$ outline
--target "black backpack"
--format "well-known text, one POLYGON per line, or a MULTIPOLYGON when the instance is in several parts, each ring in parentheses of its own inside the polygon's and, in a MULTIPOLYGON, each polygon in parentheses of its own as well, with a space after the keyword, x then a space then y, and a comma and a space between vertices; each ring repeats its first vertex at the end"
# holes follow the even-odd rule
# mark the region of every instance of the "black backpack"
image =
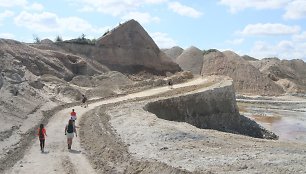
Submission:
POLYGON ((68 125, 67 128, 67 133, 73 133, 74 131, 74 126, 72 125, 68 125))
POLYGON ((39 137, 40 139, 44 139, 44 135, 42 130, 39 130, 39 137))

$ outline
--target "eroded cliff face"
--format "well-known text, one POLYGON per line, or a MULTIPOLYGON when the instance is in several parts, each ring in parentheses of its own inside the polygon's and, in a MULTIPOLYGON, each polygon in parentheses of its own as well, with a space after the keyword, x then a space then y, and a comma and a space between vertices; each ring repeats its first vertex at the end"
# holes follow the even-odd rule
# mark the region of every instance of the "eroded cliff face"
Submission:
POLYGON ((186 122, 195 126, 199 128, 208 129, 213 129, 221 131, 226 132, 245 135, 257 138, 275 139, 279 138, 274 133, 270 132, 262 127, 254 121, 246 117, 239 114, 238 108, 236 102, 235 93, 231 80, 230 83, 227 85, 207 90, 197 92, 186 95, 155 101, 147 104, 145 107, 146 110, 155 114, 157 117, 171 121, 186 122))

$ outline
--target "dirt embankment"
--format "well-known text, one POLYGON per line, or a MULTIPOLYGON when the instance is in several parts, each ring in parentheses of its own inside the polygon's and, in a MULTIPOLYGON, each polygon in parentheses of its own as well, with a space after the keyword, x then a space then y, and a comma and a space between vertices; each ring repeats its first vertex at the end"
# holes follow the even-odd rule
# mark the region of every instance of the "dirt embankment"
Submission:
MULTIPOLYGON (((306 149, 300 144, 259 139, 240 135, 221 132, 209 129, 200 129, 183 122, 177 122, 160 119, 154 114, 144 111, 143 107, 154 98, 174 96, 183 93, 187 93, 191 91, 183 88, 178 91, 175 89, 169 93, 161 94, 157 96, 141 98, 104 106, 89 113, 81 120, 81 134, 82 145, 88 153, 87 154, 94 168, 100 172, 109 173, 208 173, 292 173, 305 172, 304 165, 306 157, 305 153, 306 149)), ((210 84, 215 87, 221 86, 219 83, 210 84)), ((199 88, 193 87, 193 91, 199 90, 199 88)))
POLYGON ((109 122, 110 118, 105 112, 109 106, 114 105, 113 103, 108 106, 104 106, 99 108, 94 109, 86 114, 84 120, 83 118, 80 124, 82 128, 80 131, 81 142, 84 148, 88 152, 87 154, 90 159, 94 169, 96 169, 98 173, 160 173, 179 173, 186 174, 191 172, 181 169, 177 169, 164 163, 156 161, 142 160, 138 160, 131 155, 128 151, 128 145, 124 144, 117 136, 116 131, 112 127, 109 122))
MULTIPOLYGON (((89 158, 94 169, 101 173, 215 173, 302 173, 306 172, 304 166, 306 159, 306 149, 302 144, 271 141, 244 136, 205 129, 200 129, 187 123, 170 121, 157 118, 154 114, 144 111, 144 106, 149 102, 161 97, 168 98, 182 94, 192 93, 192 91, 199 92, 205 87, 209 89, 219 88, 225 85, 220 79, 210 81, 205 79, 201 79, 200 84, 198 79, 190 82, 189 86, 175 85, 173 91, 166 87, 159 88, 141 92, 129 97, 124 97, 129 100, 118 99, 118 97, 114 98, 115 104, 104 104, 101 109, 97 108, 88 113, 81 121, 81 136, 82 146, 86 149, 85 153, 89 158)), ((91 109, 101 104, 93 103, 91 109)), ((60 154, 65 153, 60 150, 60 154)), ((57 156, 51 156, 53 159, 57 156)), ((2 167, 6 164, 1 164, 2 167)), ((52 115, 55 113, 48 113, 52 115)))
POLYGON ((249 119, 246 117, 239 114, 238 108, 236 104, 235 94, 233 85, 229 85, 209 90, 207 90, 194 93, 173 98, 163 99, 165 100, 159 100, 149 103, 145 107, 145 109, 153 113, 158 117, 164 119, 172 121, 186 122, 199 128, 206 129, 213 129, 221 131, 251 136, 256 138, 277 139, 278 137, 273 133, 268 131, 262 127, 254 121, 249 119))

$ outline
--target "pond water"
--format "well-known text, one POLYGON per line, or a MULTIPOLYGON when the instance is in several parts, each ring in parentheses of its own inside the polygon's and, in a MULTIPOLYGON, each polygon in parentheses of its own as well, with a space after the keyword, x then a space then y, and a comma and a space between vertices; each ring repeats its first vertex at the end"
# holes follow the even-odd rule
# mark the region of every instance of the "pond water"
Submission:
POLYGON ((303 112, 303 108, 297 110, 300 111, 285 110, 281 107, 278 109, 274 107, 274 109, 269 109, 269 107, 256 107, 256 105, 251 105, 246 107, 243 112, 240 111, 241 114, 248 117, 264 127, 268 130, 273 132, 279 136, 279 140, 284 141, 291 141, 306 142, 306 112, 303 112))

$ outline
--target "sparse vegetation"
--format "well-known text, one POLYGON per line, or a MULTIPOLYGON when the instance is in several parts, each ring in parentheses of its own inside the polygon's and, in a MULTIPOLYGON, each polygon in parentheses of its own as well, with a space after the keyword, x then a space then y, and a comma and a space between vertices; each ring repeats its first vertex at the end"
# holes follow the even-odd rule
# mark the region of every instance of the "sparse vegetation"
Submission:
POLYGON ((96 40, 95 38, 91 40, 92 39, 87 39, 85 34, 83 33, 82 32, 81 36, 77 37, 79 38, 64 41, 64 42, 69 43, 84 44, 95 45, 96 41, 96 40))
POLYGON ((55 42, 62 42, 63 41, 62 37, 58 35, 55 39, 55 42))
POLYGON ((91 41, 91 44, 95 44, 97 40, 98 39, 93 38, 91 41))
POLYGON ((109 30, 108 30, 102 35, 104 36, 108 34, 109 32, 109 30))
POLYGON ((33 35, 33 39, 34 43, 40 43, 41 42, 40 38, 36 35, 33 35))
POLYGON ((212 52, 218 52, 218 50, 216 49, 210 49, 206 50, 203 50, 203 55, 208 54, 212 52))

